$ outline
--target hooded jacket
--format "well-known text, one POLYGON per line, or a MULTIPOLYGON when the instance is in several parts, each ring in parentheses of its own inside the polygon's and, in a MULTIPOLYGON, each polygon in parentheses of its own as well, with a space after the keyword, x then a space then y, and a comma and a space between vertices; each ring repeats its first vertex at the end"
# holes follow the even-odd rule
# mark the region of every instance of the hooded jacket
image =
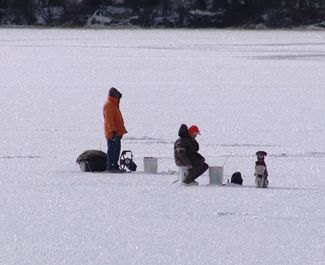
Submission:
POLYGON ((188 131, 188 127, 184 124, 182 124, 180 128, 178 133, 179 137, 176 141, 174 145, 174 154, 175 162, 177 166, 193 166, 191 167, 201 166, 204 162, 205 160, 203 156, 198 153, 199 149, 199 145, 197 141, 189 135, 188 131))
POLYGON ((118 134, 117 135, 122 137, 127 132, 124 125, 124 122, 119 106, 120 99, 123 95, 114 88, 110 88, 109 95, 107 100, 104 105, 103 109, 104 123, 104 127, 105 135, 106 139, 112 139, 114 133, 118 134))

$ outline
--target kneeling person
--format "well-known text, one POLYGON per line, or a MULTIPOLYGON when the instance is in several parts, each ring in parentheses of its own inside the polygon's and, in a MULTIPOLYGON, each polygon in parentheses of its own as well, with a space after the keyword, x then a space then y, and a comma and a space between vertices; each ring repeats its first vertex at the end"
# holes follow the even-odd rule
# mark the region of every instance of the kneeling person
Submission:
POLYGON ((192 125, 189 129, 185 124, 182 124, 180 128, 178 133, 179 137, 176 141, 174 145, 174 156, 176 165, 180 167, 183 166, 188 167, 188 173, 184 180, 183 179, 184 184, 189 185, 198 185, 198 181, 194 181, 205 172, 209 168, 208 164, 205 163, 205 159, 202 155, 198 153, 199 149, 199 144, 195 139, 200 133, 198 128, 196 125, 192 125))

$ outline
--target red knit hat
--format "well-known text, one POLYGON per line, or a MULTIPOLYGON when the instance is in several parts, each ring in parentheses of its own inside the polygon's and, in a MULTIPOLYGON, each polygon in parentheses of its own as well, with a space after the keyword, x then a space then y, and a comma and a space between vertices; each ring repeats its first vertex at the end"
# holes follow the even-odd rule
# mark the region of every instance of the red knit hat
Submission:
POLYGON ((189 127, 188 132, 190 134, 191 134, 195 133, 200 134, 200 132, 198 126, 194 125, 193 125, 189 127))

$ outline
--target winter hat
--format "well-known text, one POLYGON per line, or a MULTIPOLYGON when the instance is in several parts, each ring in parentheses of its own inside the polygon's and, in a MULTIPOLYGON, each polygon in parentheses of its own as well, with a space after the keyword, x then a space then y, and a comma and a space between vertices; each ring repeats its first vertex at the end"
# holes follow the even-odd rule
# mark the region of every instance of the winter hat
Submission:
POLYGON ((122 95, 116 88, 112 87, 111 87, 109 91, 108 95, 113 97, 119 99, 123 96, 122 95))
POLYGON ((195 133, 200 134, 200 132, 198 126, 194 125, 193 125, 189 127, 188 132, 190 134, 194 134, 195 133))
POLYGON ((178 134, 181 138, 183 138, 187 136, 188 136, 188 129, 187 125, 183 124, 182 124, 179 129, 178 134))

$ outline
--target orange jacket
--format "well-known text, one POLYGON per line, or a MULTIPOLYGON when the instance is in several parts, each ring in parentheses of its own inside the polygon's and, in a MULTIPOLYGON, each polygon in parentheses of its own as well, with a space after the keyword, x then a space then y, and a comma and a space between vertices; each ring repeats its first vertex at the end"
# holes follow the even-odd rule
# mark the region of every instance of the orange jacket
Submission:
POLYGON ((104 122, 104 126, 105 134, 106 139, 112 139, 112 132, 116 132, 118 136, 122 136, 127 132, 124 126, 124 121, 121 113, 119 107, 119 99, 109 96, 103 107, 104 122))

